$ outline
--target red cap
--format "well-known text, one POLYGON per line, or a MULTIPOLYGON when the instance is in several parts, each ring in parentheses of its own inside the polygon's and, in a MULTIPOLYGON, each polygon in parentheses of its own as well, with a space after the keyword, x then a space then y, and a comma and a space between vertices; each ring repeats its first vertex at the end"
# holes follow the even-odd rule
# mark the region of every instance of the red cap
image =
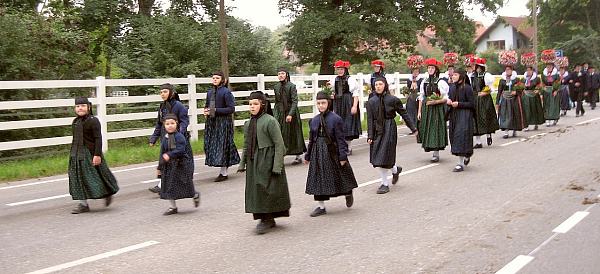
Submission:
POLYGON ((424 64, 427 66, 434 66, 438 67, 443 64, 442 63, 434 58, 429 58, 424 61, 424 64))
POLYGON ((335 62, 334 65, 335 68, 341 67, 345 68, 349 68, 350 66, 350 62, 348 61, 339 60, 335 62))
POLYGON ((480 65, 485 65, 487 61, 485 58, 476 58, 475 60, 475 64, 480 65))
POLYGON ((379 60, 375 60, 371 62, 371 65, 374 66, 379 66, 383 68, 385 67, 384 62, 378 59, 379 60))

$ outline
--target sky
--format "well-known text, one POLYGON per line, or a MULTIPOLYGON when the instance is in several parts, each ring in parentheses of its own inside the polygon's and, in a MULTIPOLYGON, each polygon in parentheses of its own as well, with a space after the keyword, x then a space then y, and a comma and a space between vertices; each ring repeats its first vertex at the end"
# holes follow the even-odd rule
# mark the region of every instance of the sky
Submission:
MULTIPOLYGON (((279 14, 278 5, 278 0, 225 0, 225 5, 234 9, 230 14, 236 17, 249 21, 252 25, 259 26, 264 26, 274 31, 278 26, 290 23, 290 19, 279 14)), ((528 15, 528 11, 526 7, 527 0, 505 0, 504 7, 498 11, 498 15, 516 17, 528 15)), ((481 13, 480 9, 474 6, 466 8, 466 15, 476 21, 481 21, 484 25, 488 26, 492 24, 496 16, 492 13, 481 13)))

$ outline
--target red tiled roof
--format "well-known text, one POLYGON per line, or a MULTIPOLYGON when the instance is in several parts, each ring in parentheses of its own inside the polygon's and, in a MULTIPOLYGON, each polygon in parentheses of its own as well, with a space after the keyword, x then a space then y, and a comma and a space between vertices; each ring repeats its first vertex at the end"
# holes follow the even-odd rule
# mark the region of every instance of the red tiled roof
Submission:
POLYGON ((475 43, 478 43, 481 38, 488 32, 495 28, 498 24, 502 23, 507 24, 511 26, 516 29, 519 33, 523 34, 527 39, 533 39, 534 31, 533 27, 529 25, 527 21, 528 21, 527 17, 515 17, 499 16, 494 22, 491 26, 484 30, 481 34, 476 36, 475 43))

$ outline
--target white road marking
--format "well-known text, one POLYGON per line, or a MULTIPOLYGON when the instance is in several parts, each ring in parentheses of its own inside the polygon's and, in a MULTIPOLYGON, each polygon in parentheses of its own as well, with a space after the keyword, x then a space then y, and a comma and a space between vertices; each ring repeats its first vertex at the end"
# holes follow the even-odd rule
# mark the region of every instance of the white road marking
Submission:
POLYGON ((595 118, 588 120, 577 123, 576 125, 581 125, 592 122, 598 120, 600 120, 600 117, 596 117, 598 118, 595 118))
POLYGON ((519 255, 509 263, 503 267, 503 268, 496 272, 496 274, 512 274, 516 273, 520 270, 526 265, 534 259, 534 257, 523 255, 519 255))
POLYGON ((8 206, 16 206, 34 203, 51 200, 68 197, 71 194, 62 194, 64 195, 60 195, 42 198, 31 200, 6 204, 8 206))
POLYGON ((588 215, 589 215, 589 212, 582 211, 578 211, 553 230, 553 232, 558 233, 566 233, 578 223, 582 220, 588 215))
POLYGON ((154 245, 160 243, 156 241, 148 241, 142 243, 130 246, 115 250, 92 256, 66 263, 27 273, 30 274, 41 274, 50 273, 70 268, 84 264, 96 261, 118 255, 140 249, 154 245))
POLYGON ((0 190, 10 189, 23 187, 37 185, 55 182, 66 180, 69 178, 60 178, 58 179, 49 180, 45 181, 35 182, 18 185, 8 186, 4 187, 0 187, 0 190))
MULTIPOLYGON (((407 171, 403 171, 399 176, 402 176, 417 172, 425 169, 439 165, 438 163, 434 163, 432 164, 431 164, 413 169, 407 171)), ((381 181, 381 179, 375 179, 377 180, 373 180, 363 183, 359 184, 358 187, 359 188, 373 184, 381 181)), ((388 178, 392 178, 390 175, 388 178)))
POLYGON ((513 141, 499 145, 502 147, 507 146, 521 142, 521 140, 517 140, 513 141))

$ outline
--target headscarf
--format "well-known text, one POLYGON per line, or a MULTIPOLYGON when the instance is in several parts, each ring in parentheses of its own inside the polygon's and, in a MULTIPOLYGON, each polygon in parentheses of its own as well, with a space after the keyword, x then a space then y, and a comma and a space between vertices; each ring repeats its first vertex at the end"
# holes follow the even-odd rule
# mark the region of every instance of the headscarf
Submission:
POLYGON ((285 80, 281 81, 280 82, 279 96, 279 100, 281 103, 282 108, 281 110, 284 114, 288 112, 289 112, 289 108, 288 95, 286 92, 286 83, 290 81, 290 77, 289 72, 284 68, 282 67, 278 69, 278 73, 281 72, 285 72, 286 76, 285 80))
POLYGON ((73 138, 70 155, 74 157, 78 157, 79 159, 83 159, 86 154, 86 148, 84 144, 83 127, 85 121, 90 117, 92 117, 92 106, 90 102, 87 97, 77 97, 75 100, 75 105, 87 104, 88 108, 88 114, 75 118, 72 125, 73 131, 73 138))
POLYGON ((375 80, 374 83, 380 81, 384 83, 384 90, 382 94, 375 93, 379 98, 379 102, 378 113, 376 123, 376 136, 383 135, 384 130, 385 110, 385 103, 384 99, 387 94, 389 94, 389 86, 387 82, 386 78, 380 77, 375 80))
POLYGON ((218 86, 213 86, 213 91, 210 98, 209 99, 209 116, 213 118, 214 118, 216 114, 216 102, 217 92, 220 87, 226 85, 227 81, 224 76, 223 72, 219 71, 216 72, 211 75, 216 75, 220 76, 222 80, 221 81, 218 86))
POLYGON ((260 101, 261 105, 259 112, 255 115, 251 115, 251 118, 249 123, 247 141, 246 145, 247 149, 248 156, 250 160, 254 160, 254 151, 257 145, 257 120, 266 112, 267 108, 267 104, 269 104, 266 97, 264 93, 260 91, 255 91, 250 94, 249 100, 254 100, 256 99, 260 101))
MULTIPOLYGON (((175 132, 171 133, 167 133, 168 144, 168 148, 170 152, 176 148, 175 133, 178 131, 176 130, 175 132)), ((164 120, 175 120, 176 124, 178 124, 179 123, 178 118, 175 114, 170 113, 166 115, 165 114, 164 120)))
POLYGON ((89 101, 87 97, 82 97, 84 96, 75 98, 75 105, 86 104, 87 104, 88 108, 88 115, 93 115, 92 106, 91 102, 89 101))
MULTIPOLYGON (((162 109, 167 109, 167 114, 172 113, 172 104, 174 100, 179 101, 180 101, 179 95, 177 93, 174 86, 173 85, 169 83, 164 83, 166 84, 162 84, 159 88, 161 90, 165 89, 169 90, 169 94, 168 99, 162 102, 161 103, 159 108, 162 109)), ((162 116, 162 120, 166 119, 162 116)), ((162 115, 162 110, 161 113, 162 115)))

